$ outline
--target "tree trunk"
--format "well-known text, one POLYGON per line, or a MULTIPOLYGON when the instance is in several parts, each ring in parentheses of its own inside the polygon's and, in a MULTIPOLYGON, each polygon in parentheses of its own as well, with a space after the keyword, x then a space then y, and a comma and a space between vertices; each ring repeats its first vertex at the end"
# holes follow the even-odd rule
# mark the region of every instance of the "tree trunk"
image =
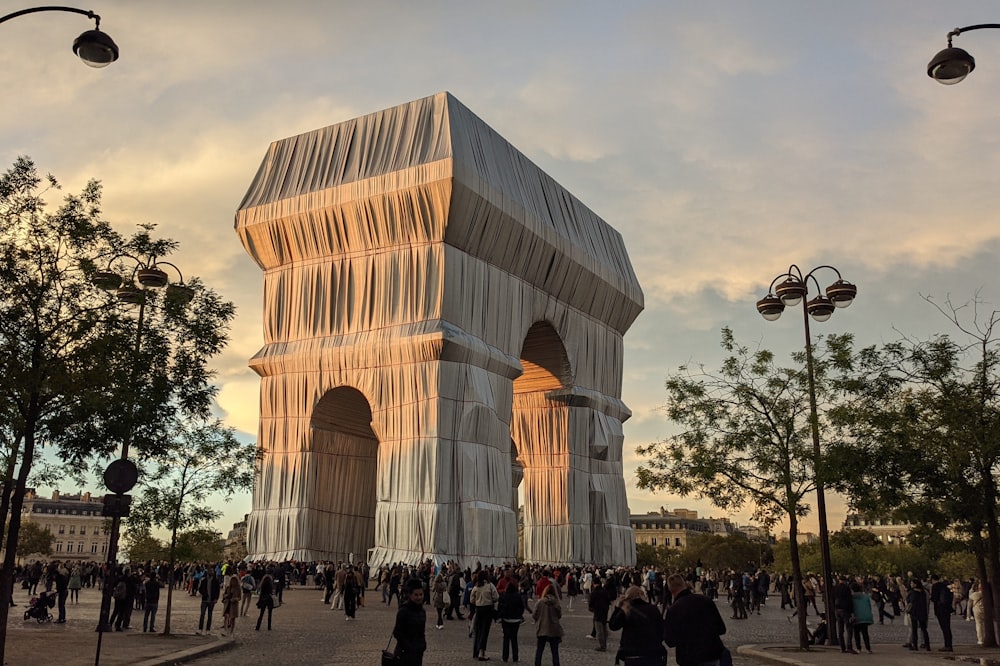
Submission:
POLYGON ((997 647, 996 624, 996 610, 1000 604, 996 595, 1000 590, 997 582, 1000 575, 1000 530, 998 530, 996 507, 997 496, 993 474, 988 470, 984 470, 982 474, 982 480, 984 492, 984 506, 987 538, 985 543, 986 571, 981 573, 983 580, 984 647, 997 647))
POLYGON ((799 645, 800 649, 809 649, 809 635, 806 618, 805 596, 802 581, 800 558, 797 540, 797 517, 792 511, 789 515, 789 539, 790 557, 792 566, 794 591, 796 602, 796 616, 798 621, 799 645))
POLYGON ((171 619, 172 599, 173 581, 175 562, 175 552, 177 532, 177 528, 173 527, 171 534, 171 538, 168 556, 170 571, 170 584, 168 588, 167 597, 167 602, 165 612, 164 626, 163 635, 170 635, 171 631, 171 619))
POLYGON ((7 529, 3 564, 0 570, 0 665, 5 663, 5 647, 10 596, 13 592, 16 551, 27 479, 33 459, 35 418, 34 412, 37 407, 37 401, 33 396, 29 409, 29 418, 25 419, 24 450, 16 481, 10 498, 9 509, 9 525, 7 529))

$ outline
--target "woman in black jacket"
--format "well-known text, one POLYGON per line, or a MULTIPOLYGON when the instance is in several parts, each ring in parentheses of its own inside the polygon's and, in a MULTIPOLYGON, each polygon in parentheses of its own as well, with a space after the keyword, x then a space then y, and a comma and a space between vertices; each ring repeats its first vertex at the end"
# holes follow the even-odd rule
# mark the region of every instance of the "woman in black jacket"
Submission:
POLYGON ((502 658, 504 662, 508 662, 508 657, 512 657, 514 661, 519 661, 518 638, 519 627, 523 623, 524 603, 520 593, 518 580, 515 578, 509 582, 502 595, 500 595, 498 611, 503 634, 502 651, 502 658))
POLYGON ((907 607, 911 622, 911 631, 910 640, 907 646, 910 650, 917 650, 917 632, 919 627, 923 641, 921 648, 930 651, 928 628, 928 599, 926 591, 921 581, 915 578, 910 583, 911 588, 906 598, 907 607))
POLYGON ((609 628, 616 631, 622 629, 620 646, 615 660, 622 660, 629 666, 663 666, 666 662, 667 652, 663 645, 663 621, 659 611, 656 607, 645 600, 645 594, 641 587, 632 584, 616 603, 609 621, 609 628))
POLYGON ((271 630, 271 624, 274 601, 273 595, 274 591, 274 583, 271 574, 263 575, 259 588, 259 597, 256 605, 260 610, 255 630, 259 631, 265 611, 267 612, 267 630, 271 630))
POLYGON ((424 608, 424 591, 420 579, 412 579, 407 582, 403 592, 405 600, 398 609, 392 635, 397 640, 396 654, 399 658, 400 666, 422 666, 423 655, 426 650, 425 625, 426 621, 426 614, 424 608))

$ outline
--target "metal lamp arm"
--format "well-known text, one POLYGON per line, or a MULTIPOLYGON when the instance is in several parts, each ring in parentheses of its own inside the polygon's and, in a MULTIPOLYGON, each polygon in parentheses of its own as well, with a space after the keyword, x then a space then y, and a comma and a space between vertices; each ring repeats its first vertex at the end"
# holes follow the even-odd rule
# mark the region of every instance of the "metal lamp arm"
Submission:
POLYGON ((100 16, 96 14, 91 10, 84 10, 72 7, 62 6, 41 6, 20 10, 0 17, 0 23, 5 22, 24 15, 47 11, 61 11, 75 13, 83 15, 96 21, 96 28, 99 29, 100 25, 100 16))
POLYGON ((948 46, 951 47, 953 38, 965 32, 981 29, 1000 29, 1000 24, 992 23, 987 24, 978 24, 954 29, 953 31, 949 32, 947 36, 948 46))

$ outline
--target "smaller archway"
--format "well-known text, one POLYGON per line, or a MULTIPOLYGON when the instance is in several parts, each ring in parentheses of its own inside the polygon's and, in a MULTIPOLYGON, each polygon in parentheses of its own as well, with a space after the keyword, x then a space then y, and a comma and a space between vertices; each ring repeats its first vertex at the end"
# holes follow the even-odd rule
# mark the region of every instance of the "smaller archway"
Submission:
POLYGON ((375 541, 375 528, 378 440, 371 427, 372 413, 368 401, 360 391, 348 386, 340 386, 329 391, 318 401, 310 419, 310 452, 312 459, 308 470, 313 499, 311 503, 319 529, 313 533, 317 542, 313 549, 329 552, 329 558, 346 560, 352 555, 361 560, 375 541))

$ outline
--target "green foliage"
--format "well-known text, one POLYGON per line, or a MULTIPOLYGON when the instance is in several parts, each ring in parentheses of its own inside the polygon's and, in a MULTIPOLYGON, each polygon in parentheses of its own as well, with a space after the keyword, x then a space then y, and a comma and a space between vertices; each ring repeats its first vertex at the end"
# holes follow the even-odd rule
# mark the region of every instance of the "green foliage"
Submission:
POLYGON ((854 547, 867 547, 880 545, 880 541, 877 535, 870 531, 859 529, 844 529, 830 534, 830 541, 831 547, 846 549, 854 547))
POLYGON ((44 528, 38 524, 33 522, 27 522, 22 524, 18 534, 18 539, 16 551, 17 556, 20 558, 35 554, 39 554, 43 556, 51 556, 55 538, 49 530, 44 528))
MULTIPOLYGON (((975 573, 975 557, 966 553, 950 552, 934 558, 927 551, 909 544, 897 545, 859 545, 847 546, 835 544, 831 534, 831 558, 833 570, 856 575, 875 575, 904 574, 909 571, 923 573, 928 571, 946 573, 946 575, 968 577, 975 573)), ((819 574, 822 563, 820 550, 817 543, 799 545, 801 564, 803 571, 819 574)), ((774 557, 773 568, 776 573, 790 573, 792 569, 788 539, 781 539, 774 547, 774 557)))
POLYGON ((654 546, 650 544, 642 543, 636 543, 637 559, 637 566, 641 567, 646 566, 653 567, 657 567, 662 571, 670 571, 675 570, 682 554, 682 551, 663 545, 654 546))
POLYGON ((693 569, 699 561, 708 569, 746 571, 756 570, 765 561, 769 560, 771 556, 769 544, 751 541, 741 534, 722 535, 716 534, 697 535, 688 541, 688 546, 681 555, 680 564, 683 569, 693 569))
POLYGON ((162 541, 152 536, 148 530, 138 529, 131 529, 122 536, 122 549, 127 552, 126 561, 136 562, 159 561, 166 559, 167 547, 162 541))
MULTIPOLYGON (((722 347, 733 355, 726 359, 716 375, 702 369, 694 374, 685 365, 665 381, 668 398, 666 409, 669 419, 682 428, 680 433, 636 450, 647 461, 637 469, 639 487, 707 498, 717 507, 734 512, 748 503, 754 507, 753 519, 769 527, 785 516, 802 516, 810 509, 806 498, 815 488, 816 468, 810 431, 807 375, 803 368, 783 368, 776 365, 772 352, 738 345, 728 327, 722 331, 722 347)), ((822 388, 825 376, 843 364, 842 356, 850 347, 850 337, 831 337, 826 344, 827 355, 819 355, 814 364, 820 398, 828 394, 822 388)))
POLYGON ((223 548, 224 544, 221 533, 205 528, 197 528, 178 534, 176 552, 177 559, 185 561, 217 562, 222 559, 223 548))

